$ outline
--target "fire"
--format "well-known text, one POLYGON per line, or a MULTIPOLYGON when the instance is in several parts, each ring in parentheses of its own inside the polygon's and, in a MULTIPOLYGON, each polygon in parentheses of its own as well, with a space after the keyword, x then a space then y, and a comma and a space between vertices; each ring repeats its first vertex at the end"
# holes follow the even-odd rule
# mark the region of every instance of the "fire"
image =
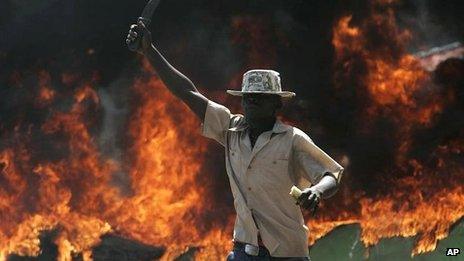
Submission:
MULTIPOLYGON (((231 246, 230 231, 233 221, 232 217, 217 216, 228 230, 207 220, 202 217, 214 213, 215 199, 201 166, 209 143, 199 135, 200 124, 186 106, 171 95, 158 78, 150 77, 137 80, 132 88, 139 101, 134 106, 128 126, 128 139, 132 141, 127 150, 129 157, 126 163, 106 159, 100 152, 91 132, 101 106, 99 95, 90 84, 86 83, 74 91, 73 104, 67 111, 51 111, 50 117, 43 123, 40 129, 47 138, 56 140, 53 145, 58 154, 54 160, 37 161, 26 133, 16 132, 16 149, 5 149, 0 154, 2 177, 6 182, 0 191, 2 225, 0 229, 0 252, 3 259, 11 253, 35 256, 39 254, 40 248, 39 236, 42 231, 56 229, 57 235, 54 240, 58 248, 58 260, 71 260, 74 255, 81 253, 84 260, 91 260, 91 249, 98 244, 103 234, 113 231, 123 236, 153 245, 166 246, 165 260, 172 260, 190 247, 198 247, 197 258, 201 260, 225 255, 231 246), (112 184, 112 174, 116 171, 125 171, 130 178, 130 193, 125 194, 112 184), (31 200, 31 208, 24 204, 26 200, 31 200), (31 191, 37 191, 33 198, 29 199, 31 191)), ((37 99, 42 101, 44 97, 54 98, 39 93, 37 99)), ((41 83, 49 85, 48 78, 41 83)))
POLYGON ((39 74, 39 88, 40 88, 37 101, 38 105, 41 107, 48 105, 49 105, 54 98, 55 96, 55 91, 49 87, 51 78, 49 74, 45 71, 40 71, 39 74))
POLYGON ((98 243, 101 235, 111 230, 109 224, 92 215, 98 213, 95 209, 102 191, 115 191, 104 186, 113 165, 109 162, 101 162, 98 158, 98 154, 86 126, 81 119, 86 109, 82 102, 96 93, 89 87, 84 87, 76 92, 75 103, 68 113, 56 112, 42 127, 44 134, 51 135, 62 132, 69 136, 68 145, 68 157, 54 162, 41 162, 34 166, 26 144, 17 144, 17 149, 7 149, 2 152, 1 160, 3 164, 2 177, 9 181, 2 190, 1 201, 5 206, 2 210, 2 238, 1 252, 3 256, 13 253, 24 255, 37 255, 40 249, 38 237, 42 230, 58 229, 60 233, 55 242, 60 252, 58 260, 71 260, 70 253, 79 253, 87 250, 92 246, 98 243))
MULTIPOLYGON (((349 84, 354 84, 359 95, 366 99, 364 106, 365 114, 360 116, 365 125, 360 127, 364 133, 369 133, 376 119, 386 116, 396 127, 390 130, 399 146, 395 150, 394 170, 402 174, 390 186, 390 192, 373 197, 363 196, 363 192, 355 196, 360 200, 359 211, 353 211, 344 218, 336 217, 336 223, 360 223, 362 230, 362 240, 366 246, 374 245, 382 238, 398 236, 408 237, 419 235, 412 255, 434 250, 438 240, 445 238, 448 234, 450 226, 464 216, 464 192, 460 184, 464 173, 459 167, 459 162, 453 159, 455 153, 448 146, 435 148, 431 153, 439 158, 439 164, 435 165, 410 157, 415 133, 431 127, 444 108, 454 103, 453 96, 440 94, 439 88, 432 82, 429 72, 422 68, 418 59, 406 52, 406 45, 411 36, 409 30, 401 30, 397 27, 392 3, 378 1, 370 5, 370 16, 353 21, 352 16, 344 16, 334 25, 333 42, 335 49, 335 61, 337 89, 344 88, 349 78, 349 84)), ((331 229, 335 222, 327 220, 323 229, 319 229, 312 237, 317 238, 331 229)), ((315 220, 309 224, 314 227, 322 226, 320 220, 315 220)), ((389 175, 383 171, 372 175, 389 175)), ((344 202, 344 206, 349 207, 352 203, 344 202)))
POLYGON ((207 146, 207 141, 199 135, 200 125, 194 116, 185 105, 171 95, 158 78, 153 77, 149 79, 139 80, 135 83, 134 90, 140 98, 141 106, 136 107, 130 122, 130 134, 133 144, 129 150, 132 156, 132 164, 129 171, 132 179, 131 187, 134 195, 124 201, 123 208, 111 217, 115 226, 122 234, 149 244, 170 246, 165 256, 169 260, 171 256, 176 256, 183 252, 187 247, 214 243, 224 248, 230 244, 223 240, 222 228, 213 228, 209 231, 202 231, 203 223, 208 221, 201 219, 201 214, 212 209, 215 198, 198 181, 207 173, 202 173, 201 168, 207 146), (211 240, 208 234, 222 240, 211 240))
POLYGON ((367 109, 371 117, 377 114, 392 110, 396 117, 401 117, 423 124, 430 122, 434 114, 441 111, 441 105, 436 101, 427 101, 429 106, 424 106, 415 96, 430 83, 429 73, 422 69, 419 60, 412 55, 405 52, 405 42, 412 36, 408 30, 400 31, 396 27, 393 10, 389 8, 387 14, 372 14, 371 20, 366 19, 361 26, 350 26, 351 16, 342 17, 339 21, 334 30, 332 42, 335 48, 335 58, 338 69, 336 77, 341 78, 358 74, 354 71, 363 68, 367 71, 357 83, 366 87, 370 103, 367 109), (396 35, 387 46, 371 46, 370 40, 366 34, 374 25, 378 31, 387 28, 387 35, 396 35), (407 114, 398 114, 399 111, 407 114), (363 64, 354 64, 358 62, 363 64))
MULTIPOLYGON (((183 103, 172 96, 152 70, 147 61, 143 60, 142 71, 131 88, 131 107, 125 127, 123 158, 117 160, 103 153, 96 137, 103 112, 102 98, 94 84, 98 79, 97 73, 86 83, 79 72, 64 72, 59 82, 67 88, 66 93, 73 92, 72 98, 62 94, 47 71, 38 72, 35 106, 49 116, 35 125, 19 121, 8 137, 12 140, 0 148, 0 260, 5 260, 10 253, 37 256, 40 252, 40 232, 55 230, 54 242, 58 248, 58 260, 70 260, 78 254, 85 260, 91 260, 92 248, 99 244, 103 234, 112 233, 151 245, 167 247, 161 260, 172 260, 191 250, 197 260, 222 260, 232 247, 231 239, 234 217, 232 203, 218 196, 215 180, 220 175, 225 175, 225 169, 211 171, 207 166, 215 164, 208 156, 219 149, 200 135, 200 123, 183 103), (58 97, 68 100, 57 106, 58 97), (122 181, 116 179, 117 175, 126 177, 122 181)), ((368 16, 356 20, 351 16, 340 17, 333 29, 336 90, 340 91, 352 84, 361 104, 359 133, 370 134, 377 119, 389 119, 394 144, 392 168, 369 174, 385 177, 388 192, 370 193, 344 185, 335 199, 323 203, 320 214, 315 218, 307 217, 311 244, 340 225, 360 223, 362 240, 366 246, 375 245, 381 238, 419 236, 412 255, 434 250, 437 242, 448 235, 450 226, 464 216, 462 179, 464 175, 457 157, 462 154, 464 143, 457 137, 438 141, 431 149, 432 160, 414 155, 415 135, 434 126, 446 108, 455 102, 453 93, 443 94, 428 72, 422 68, 418 59, 406 52, 405 45, 413 34, 396 26, 393 5, 394 0, 374 2, 368 16), (372 34, 381 39, 377 45, 372 43, 372 34)), ((276 67, 276 47, 271 44, 263 56, 262 43, 272 43, 272 38, 266 18, 238 17, 232 19, 233 43, 246 45, 249 67, 276 67)), ((21 73, 15 72, 9 81, 22 89, 21 73)), ((237 88, 240 84, 241 73, 230 79, 230 87, 237 88)), ((236 110, 239 104, 221 96, 221 100, 236 110)), ((347 168, 348 175, 357 176, 347 168)), ((340 158, 352 156, 344 153, 340 158)), ((210 92, 210 96, 221 95, 210 92)))

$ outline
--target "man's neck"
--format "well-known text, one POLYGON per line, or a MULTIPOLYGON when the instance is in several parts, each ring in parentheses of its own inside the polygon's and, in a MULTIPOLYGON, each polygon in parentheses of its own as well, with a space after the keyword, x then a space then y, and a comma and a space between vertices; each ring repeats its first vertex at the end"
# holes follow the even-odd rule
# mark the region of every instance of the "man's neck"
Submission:
POLYGON ((252 144, 253 147, 255 143, 260 134, 266 131, 272 130, 276 120, 275 116, 271 118, 265 118, 259 119, 247 120, 247 122, 249 130, 250 140, 252 144))

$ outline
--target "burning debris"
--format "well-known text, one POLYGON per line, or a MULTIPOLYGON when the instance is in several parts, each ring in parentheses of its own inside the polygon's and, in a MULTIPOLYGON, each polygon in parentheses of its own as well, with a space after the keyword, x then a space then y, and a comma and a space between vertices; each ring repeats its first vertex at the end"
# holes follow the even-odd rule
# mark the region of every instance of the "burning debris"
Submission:
POLYGON ((434 71, 438 65, 448 59, 453 58, 457 58, 464 59, 464 46, 459 42, 455 42, 444 46, 436 47, 430 49, 426 51, 422 51, 414 54, 420 61, 421 66, 428 71, 434 71))
MULTIPOLYGON (((116 235, 106 234, 101 237, 101 243, 91 249, 91 253, 76 253, 70 256, 70 259, 66 259, 64 260, 81 261, 92 259, 92 260, 109 261, 150 261, 158 259, 164 254, 164 248, 155 247, 139 243, 132 240, 126 239, 116 235)), ((15 254, 8 256, 7 261, 26 261, 55 260, 59 259, 59 251, 57 246, 54 241, 59 233, 57 229, 43 232, 39 235, 41 252, 35 257, 27 256, 23 256, 15 254)))

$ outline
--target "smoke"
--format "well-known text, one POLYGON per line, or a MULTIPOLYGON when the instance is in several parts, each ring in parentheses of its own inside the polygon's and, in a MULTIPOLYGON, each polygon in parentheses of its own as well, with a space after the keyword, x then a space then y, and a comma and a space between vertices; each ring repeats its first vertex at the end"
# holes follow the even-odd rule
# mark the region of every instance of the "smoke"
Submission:
POLYGON ((418 131, 411 156, 416 157, 428 162, 432 165, 438 164, 439 156, 435 154, 433 150, 437 147, 458 140, 462 140, 464 136, 462 129, 464 122, 461 116, 464 111, 464 80, 463 76, 464 68, 464 59, 452 58, 441 63, 434 72, 434 82, 440 86, 442 99, 452 98, 452 102, 449 103, 441 114, 437 118, 434 124, 428 128, 418 131))
POLYGON ((104 156, 113 160, 118 164, 116 172, 112 174, 113 183, 119 187, 120 191, 124 194, 128 194, 131 192, 130 187, 130 179, 129 175, 122 166, 124 159, 124 144, 121 142, 124 140, 127 122, 128 111, 127 88, 123 88, 131 83, 124 77, 112 83, 108 88, 99 90, 99 96, 101 100, 102 112, 102 117, 101 128, 98 139, 99 145, 99 150, 104 156))
POLYGON ((408 48, 411 52, 415 52, 432 48, 432 47, 441 46, 454 42, 464 40, 464 35, 462 32, 463 23, 455 9, 453 3, 447 4, 443 4, 437 1, 425 1, 414 0, 410 1, 405 1, 397 14, 399 23, 405 28, 409 28, 413 34, 412 40, 410 42, 408 48))

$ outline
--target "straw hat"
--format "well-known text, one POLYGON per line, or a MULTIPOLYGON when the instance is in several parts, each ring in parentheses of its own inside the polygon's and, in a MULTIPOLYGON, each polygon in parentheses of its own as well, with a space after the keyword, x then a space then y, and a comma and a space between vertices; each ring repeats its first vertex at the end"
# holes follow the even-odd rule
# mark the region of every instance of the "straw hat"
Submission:
POLYGON ((292 97, 296 95, 294 92, 282 91, 281 86, 281 80, 278 72, 271 70, 265 70, 260 69, 256 70, 251 70, 246 72, 243 76, 242 89, 241 91, 233 90, 227 90, 227 93, 236 96, 241 96, 245 93, 254 94, 252 93, 273 94, 279 95, 282 97, 292 97))

